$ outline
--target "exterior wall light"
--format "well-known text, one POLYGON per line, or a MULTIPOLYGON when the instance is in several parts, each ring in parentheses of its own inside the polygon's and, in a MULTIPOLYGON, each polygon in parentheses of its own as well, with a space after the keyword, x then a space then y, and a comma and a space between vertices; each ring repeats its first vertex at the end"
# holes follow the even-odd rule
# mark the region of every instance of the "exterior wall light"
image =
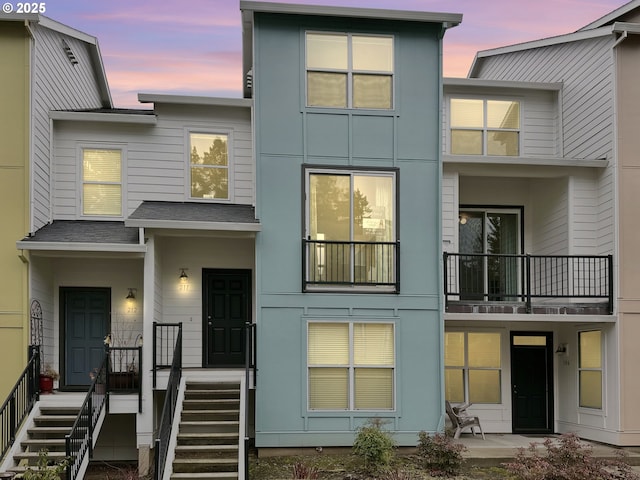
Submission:
POLYGON ((187 281, 188 277, 187 273, 186 272, 187 268, 180 268, 181 272, 179 278, 179 279, 181 283, 185 283, 187 281))
POLYGON ((128 288, 128 293, 126 297, 126 300, 134 300, 136 297, 137 289, 135 288, 128 288))

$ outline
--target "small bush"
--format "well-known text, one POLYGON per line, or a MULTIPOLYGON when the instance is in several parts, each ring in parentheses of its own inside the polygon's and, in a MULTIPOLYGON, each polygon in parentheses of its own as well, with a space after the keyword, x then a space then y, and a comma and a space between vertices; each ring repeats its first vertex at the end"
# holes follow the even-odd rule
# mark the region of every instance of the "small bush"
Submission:
POLYGON ((69 463, 67 459, 57 462, 52 461, 49 457, 49 453, 47 449, 41 449, 38 454, 37 468, 28 467, 22 476, 23 480, 60 480, 65 471, 65 470, 69 463))
POLYGON ((295 480, 316 480, 318 477, 318 469, 314 466, 309 466, 301 462, 298 462, 293 465, 292 472, 292 478, 295 480))
POLYGON ((519 480, 582 480, 586 479, 611 480, 634 480, 639 478, 624 461, 624 452, 616 459, 601 459, 593 457, 591 448, 582 444, 576 434, 566 434, 561 436, 558 443, 548 437, 542 444, 546 451, 541 453, 539 449, 540 444, 535 442, 531 443, 528 448, 519 450, 513 462, 503 464, 507 470, 519 480))
POLYGON ((365 425, 359 428, 357 432, 353 447, 354 454, 363 460, 365 473, 375 475, 385 470, 391 463, 395 454, 395 443, 390 432, 383 429, 384 422, 380 419, 376 418, 368 421, 365 425))
POLYGON ((457 443, 449 436, 438 433, 434 435, 430 435, 423 431, 419 432, 418 455, 431 476, 454 476, 458 474, 464 460, 461 453, 466 450, 465 446, 457 443))

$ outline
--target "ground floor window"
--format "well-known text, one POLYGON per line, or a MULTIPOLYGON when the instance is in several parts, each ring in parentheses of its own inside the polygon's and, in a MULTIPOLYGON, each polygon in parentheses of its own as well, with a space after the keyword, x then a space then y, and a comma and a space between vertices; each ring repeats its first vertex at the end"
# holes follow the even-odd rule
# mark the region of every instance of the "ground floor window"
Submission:
POLYGON ((310 410, 392 410, 394 406, 395 350, 394 341, 394 325, 389 323, 323 322, 309 322, 308 327, 308 406, 310 410))
POLYGON ((602 383, 603 378, 602 345, 602 332, 598 330, 592 331, 583 331, 578 333, 579 339, 579 406, 588 408, 602 409, 602 383))
POLYGON ((466 402, 492 404, 501 403, 501 334, 496 332, 473 332, 449 331, 445 334, 445 395, 447 400, 456 403, 466 402))

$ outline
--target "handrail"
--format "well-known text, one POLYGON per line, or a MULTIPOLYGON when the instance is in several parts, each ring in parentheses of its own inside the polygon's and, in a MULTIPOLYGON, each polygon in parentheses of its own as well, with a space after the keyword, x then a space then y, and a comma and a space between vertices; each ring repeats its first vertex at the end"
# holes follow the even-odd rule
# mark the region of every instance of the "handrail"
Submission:
POLYGON ((112 393, 137 393, 138 397, 138 412, 142 414, 142 374, 143 370, 142 361, 142 346, 132 347, 114 347, 107 345, 106 351, 109 358, 109 362, 106 374, 106 383, 108 387, 108 391, 112 393))
POLYGON ((15 440, 17 432, 23 421, 32 409, 35 403, 39 398, 39 390, 40 354, 38 346, 31 346, 29 361, 6 399, 0 408, 0 459, 4 456, 15 440))
POLYGON ((153 356, 152 364, 153 380, 153 388, 155 389, 157 385, 157 371, 161 369, 167 369, 171 368, 173 361, 173 355, 175 352, 175 345, 177 333, 181 328, 181 323, 163 323, 153 322, 153 336, 152 340, 153 356))
POLYGON ((69 433, 65 437, 66 456, 69 461, 66 471, 66 476, 67 480, 75 480, 83 461, 85 455, 88 453, 91 457, 93 453, 93 434, 102 410, 106 404, 107 394, 107 385, 106 381, 108 369, 109 355, 106 351, 101 366, 92 375, 92 381, 87 394, 76 419, 69 433))
POLYGON ((245 427, 244 438, 244 476, 245 480, 249 480, 249 443, 250 439, 249 422, 249 409, 247 405, 250 387, 250 372, 253 368, 254 389, 256 382, 256 351, 255 340, 256 323, 246 322, 245 325, 246 342, 245 367, 245 409, 244 413, 245 417, 244 422, 245 427))
POLYGON ((609 314, 613 314, 613 255, 599 256, 593 255, 471 254, 443 252, 445 309, 448 309, 452 296, 464 301, 524 302, 527 314, 532 312, 532 298, 600 299, 606 299, 609 314))
POLYGON ((155 449, 155 457, 154 480, 161 480, 164 473, 168 447, 175 411, 182 373, 182 323, 178 323, 179 327, 174 349, 172 364, 167 386, 166 394, 154 447, 155 449))

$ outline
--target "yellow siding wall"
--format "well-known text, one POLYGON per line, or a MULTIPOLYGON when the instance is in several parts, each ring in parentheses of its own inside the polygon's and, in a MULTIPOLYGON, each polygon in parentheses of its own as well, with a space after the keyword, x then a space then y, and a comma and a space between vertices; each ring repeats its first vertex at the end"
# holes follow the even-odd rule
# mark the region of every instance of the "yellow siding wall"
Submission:
POLYGON ((29 82, 30 42, 24 25, 19 22, 1 22, 0 35, 0 127, 0 320, 0 349, 2 360, 0 371, 0 402, 5 398, 25 365, 28 340, 28 306, 27 265, 19 259, 15 242, 24 236, 29 230, 28 176, 29 138, 29 82))

